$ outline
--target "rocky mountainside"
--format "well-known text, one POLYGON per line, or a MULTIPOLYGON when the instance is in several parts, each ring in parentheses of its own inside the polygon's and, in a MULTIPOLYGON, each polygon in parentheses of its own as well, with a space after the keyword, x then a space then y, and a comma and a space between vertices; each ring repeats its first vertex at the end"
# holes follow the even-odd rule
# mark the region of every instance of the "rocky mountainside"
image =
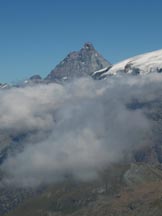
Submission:
POLYGON ((111 63, 110 63, 106 60, 95 50, 94 46, 90 43, 85 43, 83 47, 80 51, 76 52, 72 52, 68 54, 66 58, 59 63, 51 72, 46 78, 47 81, 55 81, 59 80, 60 81, 69 80, 74 78, 86 76, 90 75, 94 72, 102 69, 105 68, 109 69, 111 67, 111 63))
POLYGON ((162 206, 161 202, 162 192, 161 186, 162 186, 162 166, 153 166, 142 163, 137 164, 117 164, 108 169, 103 171, 97 181, 86 183, 81 182, 69 181, 59 184, 50 186, 40 195, 32 199, 30 199, 17 209, 5 216, 49 216, 66 216, 97 215, 104 216, 108 215, 115 216, 121 215, 122 216, 161 216, 162 206))

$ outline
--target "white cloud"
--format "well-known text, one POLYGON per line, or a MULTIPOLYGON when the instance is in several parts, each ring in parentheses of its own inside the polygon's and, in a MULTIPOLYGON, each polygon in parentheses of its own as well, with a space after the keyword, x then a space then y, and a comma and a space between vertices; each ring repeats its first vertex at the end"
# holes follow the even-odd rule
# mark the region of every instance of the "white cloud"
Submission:
POLYGON ((161 80, 150 76, 147 77, 134 77, 112 78, 105 81, 94 81, 91 79, 79 79, 63 86, 57 84, 41 85, 4 91, 0 93, 1 102, 0 113, 0 128, 4 130, 13 130, 20 133, 22 131, 36 131, 34 136, 29 135, 28 143, 25 144, 24 151, 15 155, 10 155, 7 160, 3 163, 2 168, 6 173, 8 177, 4 180, 12 183, 24 185, 37 185, 41 183, 47 183, 60 180, 68 173, 72 174, 75 178, 85 179, 94 178, 101 167, 113 162, 120 161, 126 153, 129 153, 143 145, 150 128, 150 122, 145 116, 142 109, 129 110, 127 105, 133 99, 143 100, 148 101, 153 99, 161 86, 161 80), (43 140, 42 136, 43 132, 48 132, 43 140), (37 135, 37 139, 33 138, 37 135))

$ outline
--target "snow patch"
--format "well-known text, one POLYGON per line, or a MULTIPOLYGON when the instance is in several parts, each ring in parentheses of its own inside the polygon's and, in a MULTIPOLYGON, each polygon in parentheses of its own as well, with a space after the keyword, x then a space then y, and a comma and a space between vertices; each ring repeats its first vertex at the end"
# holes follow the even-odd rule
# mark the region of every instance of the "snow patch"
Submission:
POLYGON ((141 75, 142 74, 147 74, 156 71, 161 71, 162 65, 162 49, 160 50, 151 52, 133 57, 120 62, 111 67, 110 70, 102 75, 103 76, 111 75, 115 75, 119 72, 121 71, 125 71, 127 73, 131 73, 131 72, 133 68, 138 69, 139 69, 141 75), (126 67, 129 67, 130 65, 130 69, 126 69, 126 67))

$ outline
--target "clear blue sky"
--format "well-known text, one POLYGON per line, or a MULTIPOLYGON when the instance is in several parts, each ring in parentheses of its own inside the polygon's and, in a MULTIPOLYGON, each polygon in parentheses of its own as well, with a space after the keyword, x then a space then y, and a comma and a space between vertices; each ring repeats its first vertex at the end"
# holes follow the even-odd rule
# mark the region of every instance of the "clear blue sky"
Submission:
POLYGON ((93 43, 97 50, 113 63, 117 62, 125 58, 149 51, 158 49, 162 49, 162 1, 158 0, 80 0, 0 0, 0 82, 8 82, 21 80, 35 74, 46 76, 57 63, 65 57, 68 52, 75 50, 79 50, 85 42, 89 41, 93 43))

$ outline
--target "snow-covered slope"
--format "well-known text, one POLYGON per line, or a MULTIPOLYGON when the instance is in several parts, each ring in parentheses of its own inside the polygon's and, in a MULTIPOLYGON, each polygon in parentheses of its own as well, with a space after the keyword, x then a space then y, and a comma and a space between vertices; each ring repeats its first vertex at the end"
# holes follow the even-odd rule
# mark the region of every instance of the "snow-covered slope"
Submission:
POLYGON ((112 67, 105 73, 100 76, 104 77, 108 75, 115 75, 119 73, 120 72, 122 72, 130 74, 135 74, 133 75, 140 74, 147 74, 153 72, 162 72, 162 50, 158 50, 158 51, 151 52, 141 55, 136 56, 125 60, 116 64, 112 67))
POLYGON ((5 84, 0 83, 0 89, 8 89, 9 87, 9 85, 5 83, 5 84))
POLYGON ((111 65, 108 67, 106 67, 102 69, 96 71, 91 74, 92 78, 97 79, 98 79, 102 76, 101 75, 106 73, 112 66, 111 65))

